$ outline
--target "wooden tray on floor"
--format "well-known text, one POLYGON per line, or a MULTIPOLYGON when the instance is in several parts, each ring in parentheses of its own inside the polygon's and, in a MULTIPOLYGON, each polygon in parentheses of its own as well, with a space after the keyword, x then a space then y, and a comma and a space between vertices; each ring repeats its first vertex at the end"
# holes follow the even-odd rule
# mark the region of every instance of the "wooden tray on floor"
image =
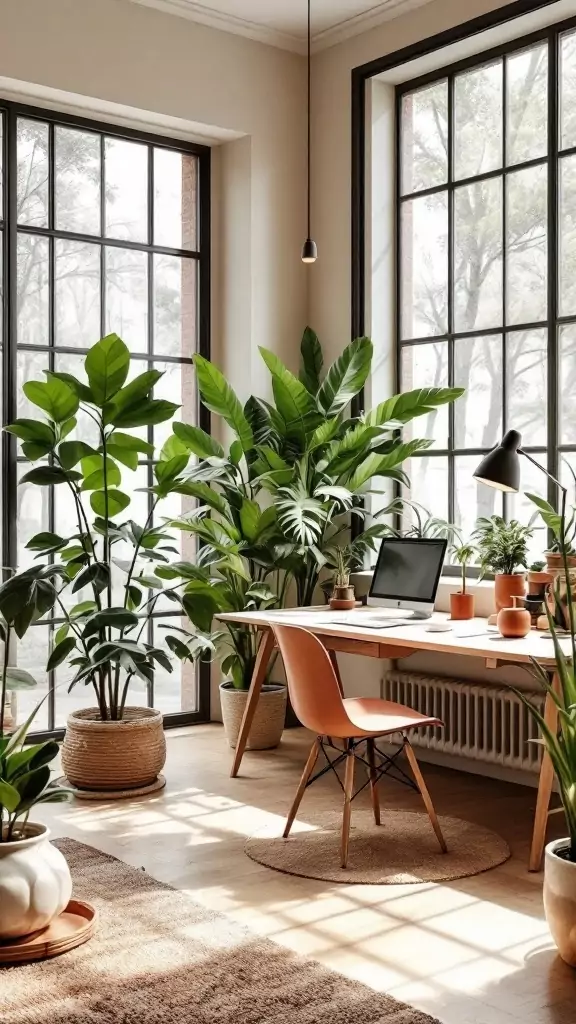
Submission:
POLYGON ((0 942, 0 965, 14 965, 58 956, 84 943, 92 936, 97 920, 97 910, 87 902, 71 899, 66 908, 46 929, 22 938, 0 942))

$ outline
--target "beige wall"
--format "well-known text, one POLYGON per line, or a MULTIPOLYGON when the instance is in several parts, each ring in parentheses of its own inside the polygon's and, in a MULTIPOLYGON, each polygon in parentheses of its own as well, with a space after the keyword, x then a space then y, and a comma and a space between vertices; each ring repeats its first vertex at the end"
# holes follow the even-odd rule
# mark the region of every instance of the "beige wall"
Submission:
POLYGON ((174 118, 244 134, 246 139, 225 144, 215 156, 214 307, 214 356, 223 362, 243 397, 266 381, 256 349, 261 343, 286 356, 294 350, 306 319, 307 277, 298 255, 305 232, 305 77, 302 57, 122 0, 0 0, 0 77, 34 85, 39 99, 46 88, 77 95, 87 112, 111 104, 151 113, 156 121, 174 118))
MULTIPOLYGON (((321 53, 313 58, 313 233, 318 245, 319 258, 311 273, 310 321, 333 358, 350 339, 350 294, 351 260, 350 242, 351 92, 351 72, 353 68, 504 5, 501 0, 437 0, 321 53)), ((386 340, 380 336, 377 340, 383 356, 386 340)), ((390 335, 388 350, 393 349, 390 335)))

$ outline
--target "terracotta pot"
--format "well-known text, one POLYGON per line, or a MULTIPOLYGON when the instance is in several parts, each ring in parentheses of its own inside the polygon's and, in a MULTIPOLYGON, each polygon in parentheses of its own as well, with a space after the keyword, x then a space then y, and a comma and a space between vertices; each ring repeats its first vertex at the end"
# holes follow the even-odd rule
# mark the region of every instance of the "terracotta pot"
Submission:
POLYGON ((147 708, 125 707, 122 721, 102 721, 96 708, 77 710, 69 716, 61 753, 64 774, 71 784, 81 789, 119 791, 139 788, 152 784, 164 766, 166 758, 166 746, 162 715, 159 710, 147 708))
POLYGON ((354 608, 356 603, 355 598, 354 585, 344 586, 340 586, 334 585, 330 602, 330 607, 334 610, 349 610, 354 608))
POLYGON ((44 929, 65 909, 71 897, 72 883, 69 869, 63 854, 49 842, 49 831, 44 825, 28 822, 22 829, 23 837, 7 842, 0 843, 0 941, 22 937, 44 929))
POLYGON ((530 613, 524 608, 519 606, 517 597, 512 596, 512 607, 500 609, 497 618, 497 626, 502 636, 506 638, 522 638, 529 634, 532 625, 530 613))
POLYGON ((554 841, 547 845, 545 852, 544 881, 544 905, 547 922, 562 959, 572 967, 576 967, 576 864, 557 855, 557 851, 567 848, 569 844, 568 838, 554 841))
MULTIPOLYGON (((564 569, 564 562, 563 555, 558 552, 550 552, 548 551, 543 554, 545 554, 547 569, 554 574, 564 569)), ((567 562, 568 568, 576 568, 576 555, 567 555, 567 562)))
POLYGON ((553 578, 553 574, 551 572, 541 571, 528 571, 527 579, 528 581, 528 594, 530 595, 539 596, 544 594, 544 590, 546 585, 552 582, 553 578))
MULTIPOLYGON (((547 585, 545 593, 546 604, 554 620, 559 627, 563 629, 569 629, 570 625, 569 619, 566 575, 563 571, 555 574, 553 581, 547 585)), ((576 569, 569 571, 570 586, 572 597, 575 607, 575 618, 576 616, 576 569)))
POLYGON ((455 620, 466 620, 474 618, 474 595, 468 593, 456 592, 450 594, 450 608, 451 618, 455 620))
POLYGON ((497 612, 504 608, 509 608, 513 606, 512 597, 515 596, 523 597, 526 593, 525 573, 511 574, 495 574, 495 603, 497 612))
MULTIPOLYGON (((287 687, 282 684, 271 683, 263 685, 248 738, 247 749, 257 750, 275 748, 280 742, 285 722, 287 699, 287 687)), ((220 694, 223 724, 230 747, 235 748, 248 696, 248 690, 235 689, 231 681, 227 680, 220 684, 220 694)))

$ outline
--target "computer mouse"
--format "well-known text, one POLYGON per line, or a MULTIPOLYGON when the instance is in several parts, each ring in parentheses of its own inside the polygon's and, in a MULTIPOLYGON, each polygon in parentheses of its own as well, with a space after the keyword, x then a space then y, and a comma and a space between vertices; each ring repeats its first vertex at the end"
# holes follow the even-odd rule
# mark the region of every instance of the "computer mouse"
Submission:
POLYGON ((433 622, 426 626, 426 631, 433 632, 443 632, 452 630, 452 626, 445 622, 433 622))

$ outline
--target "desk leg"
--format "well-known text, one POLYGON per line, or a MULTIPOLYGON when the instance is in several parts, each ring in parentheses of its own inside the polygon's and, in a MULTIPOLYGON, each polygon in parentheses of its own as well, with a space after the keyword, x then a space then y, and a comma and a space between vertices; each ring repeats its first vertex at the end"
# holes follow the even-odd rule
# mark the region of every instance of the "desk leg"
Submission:
POLYGON ((344 691, 340 672, 337 657, 336 651, 329 649, 327 652, 333 667, 338 684, 341 696, 344 697, 344 691))
MULTIPOLYGON (((540 870, 545 843, 548 815, 554 775, 553 766, 548 752, 544 748, 541 765, 530 855, 529 862, 529 870, 535 872, 540 870)), ((544 716, 545 721, 551 731, 556 732, 558 725, 558 711, 555 703, 551 695, 547 694, 545 703, 544 716)), ((556 690, 558 686, 558 677, 554 675, 552 684, 556 690)))
POLYGON ((232 778, 236 777, 241 763, 248 739, 251 727, 270 659, 275 643, 274 635, 271 629, 267 629, 261 638, 256 659, 245 709, 237 741, 232 767, 230 774, 232 778))

